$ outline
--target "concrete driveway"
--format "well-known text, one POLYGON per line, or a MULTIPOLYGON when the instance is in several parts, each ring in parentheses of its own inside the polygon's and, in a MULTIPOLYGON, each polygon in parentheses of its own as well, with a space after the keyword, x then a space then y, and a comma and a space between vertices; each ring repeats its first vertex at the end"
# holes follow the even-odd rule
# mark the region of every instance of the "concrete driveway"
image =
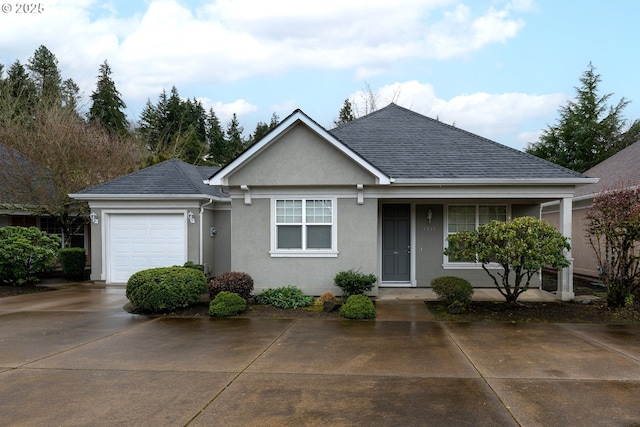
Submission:
POLYGON ((386 301, 380 311, 390 310, 394 316, 372 322, 325 320, 221 319, 152 318, 126 313, 122 308, 126 301, 123 287, 104 287, 84 284, 46 293, 0 299, 0 425, 7 426, 186 426, 580 426, 640 426, 640 326, 599 325, 439 323, 420 316, 420 302, 386 301), (398 314, 407 309, 406 320, 398 314))

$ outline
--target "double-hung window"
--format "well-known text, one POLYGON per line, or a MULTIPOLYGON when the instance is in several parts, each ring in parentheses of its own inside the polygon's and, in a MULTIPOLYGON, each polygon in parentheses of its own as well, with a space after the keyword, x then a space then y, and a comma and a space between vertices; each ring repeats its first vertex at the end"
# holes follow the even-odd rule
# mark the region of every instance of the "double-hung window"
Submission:
POLYGON ((275 222, 272 254, 321 254, 332 253, 336 251, 334 199, 276 199, 275 204, 275 222))
MULTIPOLYGON (((447 235, 451 235, 465 231, 474 231, 481 225, 486 224, 494 220, 503 221, 507 220, 507 205, 450 205, 448 208, 447 219, 448 223, 447 228, 447 235)), ((469 258, 465 260, 456 260, 455 263, 473 263, 476 261, 469 258)), ((446 260, 453 263, 454 261, 446 260)))

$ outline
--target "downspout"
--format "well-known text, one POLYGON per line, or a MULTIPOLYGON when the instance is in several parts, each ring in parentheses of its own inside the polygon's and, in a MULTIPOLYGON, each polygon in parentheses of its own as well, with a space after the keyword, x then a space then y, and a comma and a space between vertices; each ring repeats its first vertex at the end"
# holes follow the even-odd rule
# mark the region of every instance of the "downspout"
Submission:
MULTIPOLYGON (((204 238, 203 233, 204 230, 203 225, 203 217, 204 207, 213 203, 214 200, 211 198, 208 202, 202 205, 201 205, 199 214, 200 232, 200 237, 199 242, 200 240, 199 257, 199 264, 203 266, 203 242, 204 238)), ((206 271, 205 274, 207 273, 206 271)))

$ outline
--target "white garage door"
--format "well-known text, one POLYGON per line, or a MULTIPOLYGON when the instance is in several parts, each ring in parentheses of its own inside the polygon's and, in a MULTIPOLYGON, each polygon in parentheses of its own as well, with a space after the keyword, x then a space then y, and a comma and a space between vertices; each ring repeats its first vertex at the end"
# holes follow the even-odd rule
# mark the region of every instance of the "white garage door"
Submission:
POLYGON ((109 216, 108 257, 106 261, 108 272, 107 281, 113 283, 126 283, 130 276, 135 272, 149 268, 182 265, 186 259, 185 230, 186 222, 183 214, 161 214, 119 215, 113 214, 109 216))

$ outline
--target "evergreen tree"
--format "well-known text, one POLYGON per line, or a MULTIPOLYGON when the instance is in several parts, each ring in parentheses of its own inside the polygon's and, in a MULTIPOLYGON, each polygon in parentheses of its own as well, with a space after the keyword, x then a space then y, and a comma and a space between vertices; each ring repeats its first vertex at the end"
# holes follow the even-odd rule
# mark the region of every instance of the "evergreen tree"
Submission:
POLYGON ((227 147, 228 145, 227 158, 225 163, 232 160, 244 150, 245 144, 242 138, 243 128, 239 123, 236 113, 234 113, 231 120, 227 125, 226 133, 227 147))
POLYGON ((58 68, 58 61, 55 55, 44 46, 42 44, 34 53, 28 62, 27 67, 35 84, 41 102, 49 106, 60 105, 62 98, 61 88, 62 80, 60 72, 58 68))
POLYGON ((15 120, 26 125, 33 117, 37 100, 35 84, 30 78, 25 68, 19 61, 15 61, 7 71, 7 76, 2 82, 2 87, 0 87, 0 120, 7 120, 11 121, 15 120))
POLYGON ((622 115, 624 108, 630 103, 623 98, 614 106, 606 105, 612 94, 598 96, 598 85, 601 81, 600 75, 595 73, 595 67, 590 63, 587 69, 580 78, 581 86, 576 88, 576 99, 570 102, 559 110, 560 117, 557 124, 544 130, 537 143, 530 144, 525 151, 530 154, 582 173, 634 142, 633 137, 637 136, 640 125, 637 120, 629 129, 625 130, 626 122, 622 115), (629 135, 630 131, 637 135, 629 135))
POLYGON ((279 119, 278 115, 274 112, 272 116, 269 124, 262 122, 258 122, 255 129, 253 133, 249 138, 247 145, 250 145, 262 139, 262 138, 279 124, 279 119))
POLYGON ((122 100, 114 82, 111 78, 111 70, 106 59, 99 69, 99 73, 95 91, 91 95, 92 104, 89 111, 88 116, 89 121, 99 123, 109 132, 116 135, 125 135, 130 127, 125 114, 122 110, 126 108, 124 101, 122 100))
POLYGON ((353 111, 352 104, 349 99, 345 99, 342 108, 340 109, 338 119, 333 122, 337 126, 350 122, 356 119, 356 117, 353 111))
POLYGON ((221 165, 225 164, 228 158, 227 151, 227 147, 224 130, 223 130, 219 120, 213 109, 210 109, 207 119, 207 138, 209 145, 209 161, 216 165, 221 165))

